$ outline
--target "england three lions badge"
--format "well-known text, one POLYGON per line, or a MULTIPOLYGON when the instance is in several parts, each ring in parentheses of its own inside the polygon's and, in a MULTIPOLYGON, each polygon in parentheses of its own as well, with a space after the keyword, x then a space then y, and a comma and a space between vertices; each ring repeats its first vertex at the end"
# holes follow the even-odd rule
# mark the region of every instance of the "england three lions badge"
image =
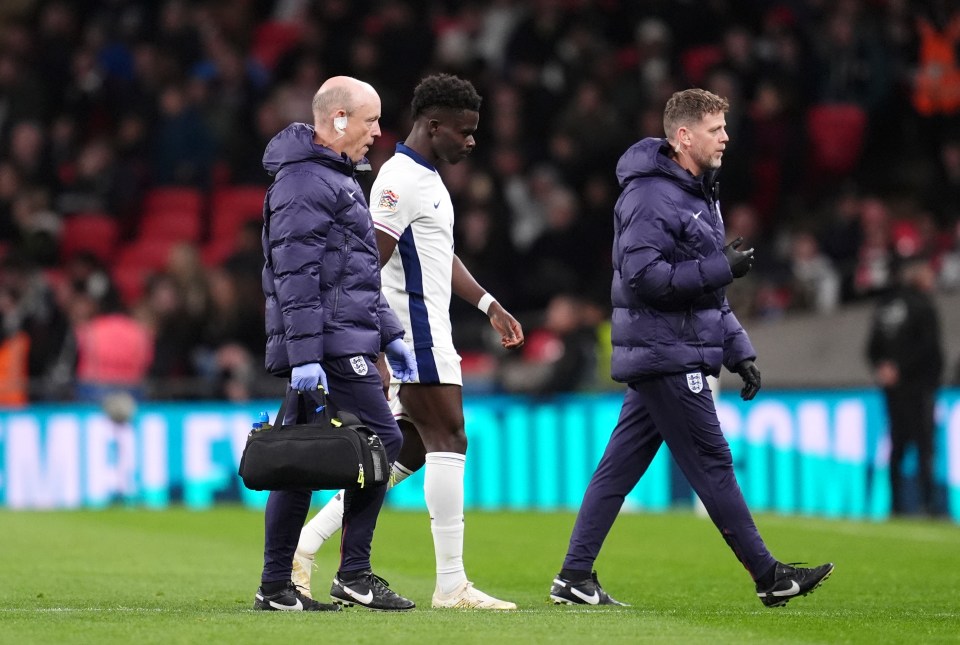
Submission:
POLYGON ((703 390, 703 376, 701 372, 693 372, 686 374, 687 383, 691 392, 698 393, 703 390))
POLYGON ((368 369, 367 362, 363 356, 357 356, 350 358, 351 366, 356 374, 362 376, 367 375, 368 369))

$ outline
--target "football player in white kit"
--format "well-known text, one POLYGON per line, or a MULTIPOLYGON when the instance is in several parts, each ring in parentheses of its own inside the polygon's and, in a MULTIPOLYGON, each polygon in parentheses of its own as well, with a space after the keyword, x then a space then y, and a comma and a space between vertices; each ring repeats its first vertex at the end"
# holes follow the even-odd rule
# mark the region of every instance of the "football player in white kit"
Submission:
MULTIPOLYGON (((416 354, 419 376, 417 382, 401 384, 394 379, 390 386, 390 403, 404 434, 404 446, 392 472, 390 485, 395 485, 425 464, 424 493, 431 519, 438 578, 431 606, 438 608, 516 609, 515 603, 499 600, 475 588, 466 575, 463 561, 464 469, 467 440, 464 427, 460 358, 452 342, 449 308, 452 292, 486 313, 504 348, 519 348, 525 341, 520 323, 478 284, 454 252, 454 214, 451 199, 436 168, 443 163, 456 164, 468 156, 474 148, 481 98, 470 82, 444 73, 424 78, 415 90, 412 105, 413 128, 405 141, 397 145, 396 154, 384 164, 372 186, 370 204, 382 266, 381 279, 383 292, 406 330, 406 340, 416 354)), ((340 528, 343 511, 342 493, 338 493, 302 530, 294 561, 293 580, 302 593, 309 594, 314 555, 324 541, 340 528)))

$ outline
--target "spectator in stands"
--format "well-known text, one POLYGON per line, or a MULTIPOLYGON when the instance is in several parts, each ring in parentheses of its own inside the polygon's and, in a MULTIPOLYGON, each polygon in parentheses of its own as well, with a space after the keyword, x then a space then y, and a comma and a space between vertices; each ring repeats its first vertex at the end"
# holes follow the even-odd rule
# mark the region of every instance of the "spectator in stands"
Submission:
POLYGON ((242 137, 230 136, 224 144, 221 156, 229 172, 229 179, 231 183, 245 185, 269 184, 270 178, 263 170, 257 151, 262 151, 273 136, 291 122, 281 111, 281 104, 278 96, 272 96, 258 105, 256 109, 252 131, 242 137))
POLYGON ((503 165, 499 167, 507 183, 504 187, 504 194, 510 210, 510 235, 512 243, 519 252, 527 253, 534 241, 543 233, 547 226, 547 215, 548 203, 554 192, 565 188, 555 168, 548 164, 542 164, 535 167, 525 176, 509 176, 505 174, 517 169, 507 152, 507 158, 499 160, 503 165))
POLYGON ((888 56, 875 26, 865 9, 858 2, 839 5, 827 13, 817 42, 818 86, 818 96, 821 103, 854 103, 870 113, 885 101, 893 82, 888 56))
POLYGON ((136 316, 151 331, 154 344, 153 361, 150 366, 149 377, 155 381, 155 387, 150 393, 151 397, 160 399, 191 398, 197 394, 191 383, 196 374, 193 362, 193 354, 197 341, 198 321, 188 315, 184 296, 174 278, 167 274, 157 274, 148 280, 145 298, 137 305, 136 316))
POLYGON ((522 257, 523 275, 523 288, 527 308, 541 310, 546 307, 552 295, 566 290, 581 291, 586 288, 592 268, 570 263, 570 258, 591 256, 589 252, 584 253, 589 238, 580 218, 579 205, 576 195, 566 187, 558 187, 545 196, 543 203, 545 227, 522 257))
POLYGON ((762 231, 769 231, 778 224, 776 218, 782 215, 783 197, 797 181, 801 164, 798 151, 804 149, 799 140, 802 129, 792 105, 792 99, 789 92, 774 80, 762 79, 756 83, 754 98, 749 107, 744 124, 744 134, 749 144, 750 172, 753 189, 750 193, 750 200, 759 217, 762 231))
MULTIPOLYGON (((577 192, 581 200, 578 229, 581 236, 579 253, 583 259, 580 269, 579 281, 582 286, 578 292, 590 302, 607 302, 609 287, 609 277, 612 271, 610 250, 613 237, 613 229, 609 215, 612 211, 616 201, 615 178, 594 169, 582 181, 582 186, 577 192)), ((572 286, 567 286, 557 291, 571 290, 572 286)))
POLYGON ((38 266, 47 267, 55 266, 59 260, 58 243, 63 223, 61 216, 50 208, 50 197, 46 191, 39 186, 18 192, 12 207, 12 216, 18 230, 19 246, 25 256, 38 266))
POLYGON ((56 201, 57 210, 66 214, 84 212, 98 212, 114 215, 117 209, 119 192, 128 188, 119 181, 120 169, 116 163, 115 152, 112 142, 102 137, 90 141, 81 147, 69 178, 64 181, 56 201))
POLYGON ((13 124, 25 119, 42 118, 50 109, 46 95, 48 79, 36 73, 34 69, 25 64, 25 57, 5 49, 0 52, 0 96, 6 108, 0 115, 0 137, 6 138, 9 134, 13 124))
POLYGON ((857 252, 857 258, 853 282, 855 296, 875 295, 889 288, 892 282, 891 268, 893 259, 891 253, 892 246, 890 214, 887 204, 878 196, 865 197, 860 203, 859 220, 863 237, 857 252))
POLYGON ((91 252, 81 251, 74 254, 64 265, 62 282, 65 288, 60 290, 64 293, 62 307, 65 311, 70 309, 69 300, 74 292, 85 292, 91 294, 103 310, 112 311, 122 308, 120 296, 110 277, 107 267, 91 252))
POLYGON ((861 201, 855 186, 850 184, 844 187, 824 205, 825 218, 819 238, 821 248, 831 260, 839 273, 841 281, 841 299, 846 302, 854 298, 856 269, 858 260, 857 256, 864 237, 860 216, 861 201))
POLYGON ((30 343, 28 334, 15 324, 17 310, 19 305, 17 292, 3 286, 0 290, 0 318, 3 324, 0 328, 0 406, 23 406, 29 401, 28 354, 30 343))
POLYGON ((222 149, 231 138, 242 132, 249 132, 254 124, 255 107, 261 101, 265 80, 262 70, 246 61, 243 52, 217 31, 208 31, 203 38, 204 58, 192 66, 186 89, 189 97, 189 104, 202 116, 205 130, 212 135, 215 148, 222 149))
POLYGON ((956 222, 960 222, 960 133, 953 132, 944 140, 939 143, 939 155, 940 165, 939 172, 930 176, 928 182, 924 188, 924 194, 927 198, 928 205, 937 215, 940 224, 947 227, 956 222))
POLYGON ((0 159, 0 244, 5 247, 19 243, 19 230, 13 217, 13 203, 22 187, 22 180, 19 172, 14 164, 6 159, 0 159))
POLYGON ((940 283, 943 288, 949 290, 955 290, 960 289, 960 219, 954 224, 950 250, 945 253, 942 259, 940 275, 940 283))
POLYGON ((568 293, 559 293, 550 300, 541 323, 528 336, 520 356, 505 355, 497 371, 498 384, 503 391, 510 393, 534 394, 539 396, 583 390, 592 385, 596 374, 597 352, 597 331, 585 317, 586 305, 578 296, 568 293))
POLYGON ((622 126, 623 120, 597 82, 585 79, 576 89, 569 107, 560 114, 556 121, 555 132, 569 136, 573 147, 573 158, 577 161, 573 169, 581 172, 572 172, 570 177, 576 177, 597 166, 611 163, 627 134, 622 126))
MULTIPOLYGON (((723 216, 728 236, 733 239, 742 238, 746 248, 755 248, 760 245, 767 246, 761 233, 759 216, 755 208, 748 202, 727 202, 723 210, 723 216)), ((765 303, 758 301, 768 287, 764 278, 756 274, 753 269, 748 274, 727 286, 726 294, 732 309, 740 315, 751 316, 758 314, 758 305, 765 303)), ((724 164, 724 176, 726 176, 727 164, 725 159, 724 164)), ((771 263, 772 259, 765 259, 763 263, 771 263)), ((770 313, 768 309, 761 312, 767 315, 770 313)))
MULTIPOLYGON (((255 391, 258 376, 262 374, 263 354, 265 340, 262 299, 242 300, 235 275, 224 268, 215 268, 207 272, 209 307, 200 327, 201 339, 194 353, 197 369, 206 382, 206 396, 236 401, 248 400, 255 391)), ((264 390, 265 395, 272 396, 276 389, 264 390)), ((271 378, 269 386, 274 385, 271 378)))
POLYGON ((190 243, 182 242, 172 246, 169 253, 166 272, 175 283, 183 304, 182 314, 190 321, 199 324, 207 317, 210 303, 210 299, 206 268, 201 264, 199 251, 196 246, 190 243))
POLYGON ((135 232, 141 210, 142 199, 149 184, 148 122, 144 115, 131 112, 118 118, 118 122, 113 143, 115 150, 115 166, 111 169, 114 177, 111 208, 121 227, 121 232, 126 239, 136 237, 135 232))
POLYGON ((930 515, 942 512, 935 490, 933 476, 934 446, 934 415, 935 395, 940 383, 944 364, 939 318, 935 303, 931 297, 935 287, 935 274, 928 260, 922 256, 900 259, 895 289, 881 299, 876 309, 867 347, 867 356, 872 366, 876 383, 883 388, 888 413, 890 446, 889 469, 893 514, 904 514, 916 510, 930 515), (904 478, 904 460, 909 446, 916 446, 918 458, 919 505, 915 506, 907 499, 904 478))
POLYGON ((159 117, 151 147, 153 151, 151 169, 151 174, 155 183, 160 185, 171 184, 208 187, 215 149, 215 140, 211 132, 205 125, 199 112, 190 104, 185 87, 175 84, 165 86, 159 97, 159 117))
POLYGON ((48 185, 53 182, 54 174, 47 153, 46 141, 47 137, 46 130, 41 123, 32 119, 17 122, 11 129, 9 143, 8 157, 17 169, 24 183, 31 185, 48 185))
POLYGON ((103 404, 121 394, 136 400, 142 400, 146 394, 145 382, 154 354, 153 338, 148 328, 139 321, 113 306, 95 290, 85 288, 75 293, 71 303, 71 320, 76 338, 77 357, 76 376, 76 400, 95 402, 103 404))
POLYGON ((0 292, 4 296, 0 310, 0 334, 11 342, 7 346, 7 383, 17 382, 15 397, 41 398, 46 394, 41 387, 54 368, 69 331, 68 319, 58 305, 53 291, 41 271, 27 258, 18 251, 11 251, 0 262, 0 292), (37 392, 31 391, 30 383, 17 381, 22 370, 24 375, 36 384, 37 392))
POLYGON ((811 311, 824 314, 833 312, 840 303, 840 277, 829 259, 820 251, 816 237, 811 232, 802 230, 795 233, 790 239, 790 269, 792 276, 791 294, 792 298, 791 306, 796 309, 811 311))
POLYGON ((749 101, 758 98, 758 85, 761 80, 761 68, 754 35, 744 24, 732 24, 723 32, 721 45, 723 53, 723 57, 717 67, 728 72, 738 78, 745 99, 749 101))
MULTIPOLYGON (((494 215, 487 205, 473 205, 459 210, 455 223, 455 235, 457 254, 469 272, 492 293, 514 293, 515 287, 517 256, 504 229, 506 225, 494 215)), ((479 351, 487 348, 485 331, 489 326, 488 320, 477 318, 475 308, 460 299, 452 299, 450 310, 454 345, 463 351, 479 351)), ((515 299, 503 299, 503 306, 512 308, 519 304, 515 299)))

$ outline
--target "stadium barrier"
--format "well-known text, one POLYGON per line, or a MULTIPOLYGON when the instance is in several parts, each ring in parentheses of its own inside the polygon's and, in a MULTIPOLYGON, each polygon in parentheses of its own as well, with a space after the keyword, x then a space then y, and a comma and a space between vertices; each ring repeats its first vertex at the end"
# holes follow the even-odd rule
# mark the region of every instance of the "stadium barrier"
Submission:
MULTIPOLYGON (((225 501, 262 508, 267 493, 246 490, 235 473, 247 433, 261 410, 275 411, 280 401, 141 404, 130 423, 115 424, 96 406, 55 404, 0 410, 0 507, 11 509, 99 508, 117 503, 160 509, 174 503, 201 510, 225 501)), ((880 520, 888 517, 890 501, 886 462, 889 449, 883 400, 878 391, 767 391, 748 405, 731 393, 719 396, 718 413, 732 450, 741 486, 752 510, 790 514, 797 513, 840 518, 880 520)), ((619 394, 588 394, 535 400, 502 396, 465 398, 465 413, 470 443, 465 494, 468 509, 577 510, 587 482, 618 417, 619 394)), ((951 518, 960 523, 960 389, 942 390, 938 396, 935 474, 951 518)), ((659 452, 648 473, 626 499, 625 510, 661 511, 692 503, 694 497, 664 448, 659 452)), ((423 509, 422 471, 387 495, 391 508, 423 509)), ((323 502, 331 493, 317 492, 315 502, 323 502)))

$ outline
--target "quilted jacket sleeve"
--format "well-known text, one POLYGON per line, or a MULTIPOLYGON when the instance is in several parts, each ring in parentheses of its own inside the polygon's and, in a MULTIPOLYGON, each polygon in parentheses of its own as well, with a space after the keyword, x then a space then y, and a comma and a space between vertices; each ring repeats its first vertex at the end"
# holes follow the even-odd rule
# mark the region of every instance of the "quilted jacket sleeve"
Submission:
POLYGON ((320 361, 323 356, 323 339, 325 315, 321 290, 320 272, 326 251, 327 235, 334 220, 333 205, 337 203, 334 191, 327 183, 317 181, 316 176, 305 173, 291 173, 275 186, 271 196, 272 213, 269 230, 269 243, 278 305, 281 311, 290 367, 320 361))
POLYGON ((681 239, 679 209, 664 195, 666 191, 649 189, 644 191, 636 190, 627 195, 619 210, 623 221, 617 222, 620 229, 620 258, 621 275, 639 299, 652 307, 667 309, 681 309, 691 305, 701 296, 732 281, 732 275, 727 262, 722 253, 713 252, 705 257, 686 257, 688 250, 677 247, 677 240, 681 239))

